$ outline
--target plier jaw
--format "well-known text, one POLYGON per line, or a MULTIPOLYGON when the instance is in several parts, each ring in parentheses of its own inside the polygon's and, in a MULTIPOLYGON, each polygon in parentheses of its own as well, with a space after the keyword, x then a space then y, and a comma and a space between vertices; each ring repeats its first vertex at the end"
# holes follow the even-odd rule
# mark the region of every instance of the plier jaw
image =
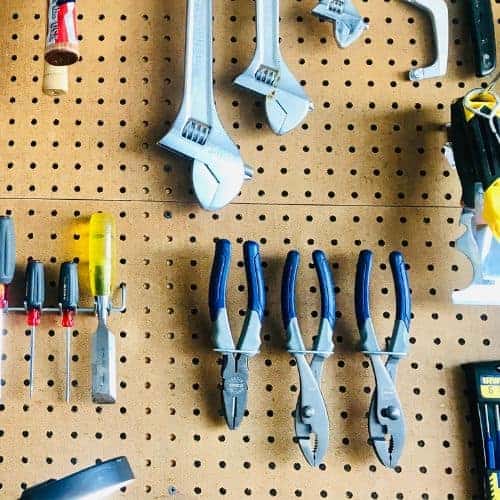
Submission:
POLYGON ((405 424, 403 411, 388 365, 394 361, 389 359, 385 366, 379 356, 371 358, 373 370, 374 370, 377 388, 373 395, 370 405, 368 420, 369 440, 373 447, 376 455, 380 462, 385 466, 389 468, 395 468, 399 461, 404 447, 405 435, 405 424), (384 386, 385 390, 381 390, 384 386))
POLYGON ((241 354, 224 354, 222 360, 222 367, 221 371, 222 379, 222 388, 221 386, 224 417, 230 430, 236 429, 241 423, 246 411, 248 395, 248 380, 249 376, 248 363, 248 356, 241 354))
POLYGON ((316 467, 321 464, 328 448, 329 440, 329 419, 325 403, 320 388, 319 383, 306 360, 304 355, 296 355, 296 359, 300 377, 300 394, 297 402, 294 419, 295 427, 295 438, 298 443, 302 453, 309 465, 316 467))

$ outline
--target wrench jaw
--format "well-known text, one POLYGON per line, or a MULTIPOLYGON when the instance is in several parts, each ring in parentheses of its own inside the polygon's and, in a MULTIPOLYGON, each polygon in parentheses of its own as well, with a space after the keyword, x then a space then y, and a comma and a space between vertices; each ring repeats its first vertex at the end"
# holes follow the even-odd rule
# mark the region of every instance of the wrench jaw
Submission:
POLYGON ((251 178, 251 169, 246 167, 235 145, 219 124, 218 120, 214 120, 215 126, 209 127, 190 119, 175 122, 171 130, 158 142, 159 146, 185 158, 192 160, 192 181, 194 190, 200 204, 205 210, 213 211, 221 209, 232 201, 240 192, 245 180, 251 178))
POLYGON ((307 115, 313 108, 312 103, 308 100, 290 93, 279 88, 266 97, 265 105, 267 118, 270 126, 274 133, 278 135, 283 135, 294 129, 304 120, 307 115))
POLYGON ((329 0, 320 0, 317 6, 312 9, 312 14, 324 21, 335 23, 334 32, 338 45, 342 48, 346 48, 356 41, 368 27, 353 4, 347 1, 340 11, 340 7, 336 8, 334 4, 329 0))
POLYGON ((238 162, 238 165, 230 165, 224 161, 213 163, 206 163, 194 158, 192 170, 192 180, 195 193, 203 209, 210 211, 215 211, 221 209, 231 202, 240 193, 245 177, 245 167, 242 161, 238 162))
POLYGON ((337 22, 335 29, 335 36, 338 44, 340 48, 347 48, 357 40, 368 27, 368 26, 362 19, 350 18, 348 22, 337 22))
POLYGON ((314 108, 313 104, 282 59, 278 71, 261 64, 257 61, 252 62, 249 68, 234 80, 234 84, 244 89, 264 97, 267 118, 270 126, 274 133, 278 135, 284 135, 297 127, 314 108))

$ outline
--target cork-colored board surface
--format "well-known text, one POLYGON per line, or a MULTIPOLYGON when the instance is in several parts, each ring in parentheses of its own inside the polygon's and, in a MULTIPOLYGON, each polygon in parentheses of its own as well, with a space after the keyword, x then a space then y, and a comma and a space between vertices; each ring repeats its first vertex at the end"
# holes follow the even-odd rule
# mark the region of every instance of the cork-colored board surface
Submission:
MULTIPOLYGON (((79 257, 83 304, 92 302, 86 283, 86 222, 93 211, 106 210, 116 215, 118 236, 118 280, 128 283, 128 312, 111 316, 111 326, 117 341, 119 387, 117 405, 98 407, 90 402, 89 341, 96 324, 93 317, 80 314, 73 339, 73 393, 71 405, 64 404, 64 337, 55 315, 45 315, 37 339, 36 390, 32 401, 27 388, 29 339, 22 314, 10 313, 5 324, 4 400, 0 408, 0 496, 16 499, 25 486, 76 471, 101 459, 127 455, 138 480, 115 498, 290 498, 467 499, 478 493, 461 362, 499 358, 496 308, 451 306, 450 290, 466 285, 472 269, 451 244, 461 232, 458 223, 460 198, 458 180, 441 155, 449 103, 475 84, 464 2, 449 1, 451 53, 447 77, 415 84, 406 80, 407 69, 432 60, 431 26, 426 16, 403 1, 359 0, 355 2, 371 26, 352 47, 341 51, 334 42, 331 26, 309 15, 316 0, 281 0, 282 56, 315 102, 315 110, 295 132, 283 137, 274 136, 266 124, 262 102, 230 84, 248 64, 254 52, 254 2, 247 0, 214 0, 215 93, 221 120, 256 173, 235 203, 215 215, 201 211, 190 192, 189 165, 154 146, 174 118, 182 97, 185 2, 158 0, 107 2, 79 1, 82 61, 70 69, 70 93, 56 99, 41 94, 46 2, 4 0, 0 14, 2 30, 0 92, 1 213, 11 211, 16 223, 18 271, 10 295, 15 306, 22 300, 24 262, 30 255, 46 262, 48 304, 54 304, 58 265, 65 259, 79 257), (380 466, 367 442, 366 414, 374 382, 372 372, 357 346, 359 340, 353 312, 354 271, 358 252, 369 247, 376 253, 372 300, 380 340, 392 332, 393 284, 387 265, 390 250, 403 250, 409 264, 414 303, 410 355, 401 365, 397 384, 407 418, 407 444, 399 468, 393 472, 380 466), (330 416, 331 444, 322 468, 309 469, 293 439, 292 413, 298 393, 298 374, 285 350, 279 301, 279 284, 286 253, 295 248, 302 252, 299 306, 303 328, 310 340, 316 328, 319 305, 316 277, 309 265, 314 248, 323 248, 332 263, 337 284, 339 317, 335 333, 336 351, 326 364, 322 385, 330 416), (242 242, 250 238, 260 242, 269 292, 261 353, 251 361, 249 414, 237 431, 229 431, 219 413, 219 366, 211 345, 206 295, 215 237, 226 237, 234 242, 229 299, 233 328, 238 336, 247 299, 241 260, 242 242)), ((500 8, 497 0, 493 4, 497 29, 500 8)))

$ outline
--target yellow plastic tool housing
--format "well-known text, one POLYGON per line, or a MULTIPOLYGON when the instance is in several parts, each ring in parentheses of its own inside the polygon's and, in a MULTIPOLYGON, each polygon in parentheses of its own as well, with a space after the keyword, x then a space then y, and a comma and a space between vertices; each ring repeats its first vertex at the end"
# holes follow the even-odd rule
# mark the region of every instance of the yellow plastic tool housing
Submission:
POLYGON ((111 294, 114 275, 115 255, 115 222, 112 214, 102 213, 96 213, 91 216, 89 226, 89 273, 91 293, 95 296, 105 296, 111 294))
MULTIPOLYGON (((497 179, 487 188, 484 194, 483 218, 491 230, 496 239, 500 239, 500 179, 497 179)), ((469 121, 476 117, 475 113, 470 109, 479 110, 486 106, 491 112, 500 118, 500 108, 498 105, 498 99, 497 95, 486 90, 477 90, 477 92, 471 92, 464 98, 464 109, 466 120, 469 121)))
POLYGON ((498 239, 500 239, 500 179, 496 179, 486 191, 484 195, 484 200, 483 217, 494 235, 498 239))
POLYGON ((490 487, 489 495, 490 493, 489 499, 492 500, 500 500, 500 489, 498 479, 498 473, 496 472, 491 472, 488 477, 489 481, 489 489, 490 487))

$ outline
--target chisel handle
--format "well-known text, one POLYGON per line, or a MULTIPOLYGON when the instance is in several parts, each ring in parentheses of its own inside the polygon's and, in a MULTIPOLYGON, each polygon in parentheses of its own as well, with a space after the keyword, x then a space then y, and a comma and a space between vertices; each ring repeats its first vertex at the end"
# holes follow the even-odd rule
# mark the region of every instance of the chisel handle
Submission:
POLYGON ((95 213, 90 217, 89 232, 89 268, 90 286, 93 296, 106 296, 111 294, 114 270, 115 256, 115 222, 112 214, 102 213, 95 213))
POLYGON ((16 254, 15 235, 13 221, 11 217, 7 216, 0 216, 0 284, 7 285, 11 283, 13 279, 15 270, 16 254))

